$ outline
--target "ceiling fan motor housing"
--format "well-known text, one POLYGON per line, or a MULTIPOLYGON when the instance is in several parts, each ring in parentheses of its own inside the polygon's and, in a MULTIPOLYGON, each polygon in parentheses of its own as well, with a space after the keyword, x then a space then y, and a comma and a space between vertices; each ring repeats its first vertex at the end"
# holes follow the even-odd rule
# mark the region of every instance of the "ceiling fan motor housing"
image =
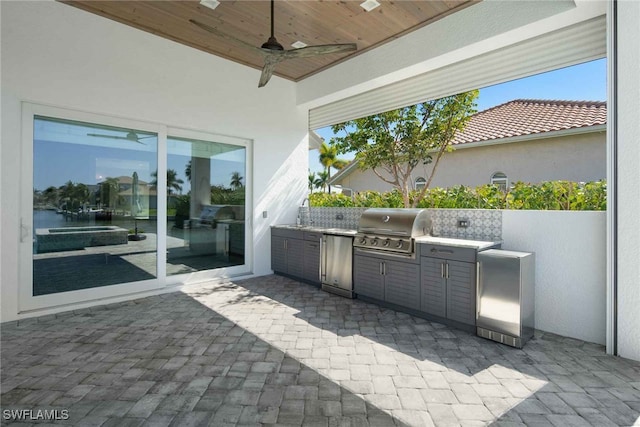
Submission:
POLYGON ((262 44, 261 48, 266 49, 283 51, 284 47, 277 41, 275 37, 271 36, 264 44, 262 44))

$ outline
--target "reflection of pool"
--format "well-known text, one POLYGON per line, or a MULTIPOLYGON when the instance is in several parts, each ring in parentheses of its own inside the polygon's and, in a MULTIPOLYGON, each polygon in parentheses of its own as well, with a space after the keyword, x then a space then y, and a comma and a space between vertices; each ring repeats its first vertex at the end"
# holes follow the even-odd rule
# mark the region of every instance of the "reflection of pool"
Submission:
POLYGON ((82 249, 86 247, 127 244, 128 230, 115 226, 89 226, 85 227, 76 227, 48 228, 36 229, 36 252, 41 253, 61 251, 82 249))
POLYGON ((118 227, 101 226, 97 226, 93 227, 89 226, 90 227, 76 227, 58 228, 54 228, 48 229, 49 233, 67 233, 70 231, 76 232, 93 231, 105 231, 110 230, 118 227))

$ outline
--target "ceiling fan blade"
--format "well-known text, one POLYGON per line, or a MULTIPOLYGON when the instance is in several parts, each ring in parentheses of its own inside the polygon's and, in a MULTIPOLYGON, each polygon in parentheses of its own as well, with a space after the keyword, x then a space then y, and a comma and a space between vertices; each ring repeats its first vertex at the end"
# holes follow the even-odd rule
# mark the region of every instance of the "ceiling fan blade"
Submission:
POLYGON ((261 76, 260 78, 258 88, 262 87, 266 85, 272 76, 274 72, 276 65, 286 59, 279 51, 278 54, 268 55, 265 58, 265 63, 263 67, 261 76))
POLYGON ((286 59, 303 58, 320 55, 348 52, 357 50, 357 45, 354 43, 350 43, 346 44, 317 45, 296 49, 288 50, 284 52, 286 59))
POLYGON ((205 24, 192 19, 188 21, 204 30, 244 47, 252 50, 261 54, 266 54, 262 49, 242 40, 238 39, 215 28, 205 24))

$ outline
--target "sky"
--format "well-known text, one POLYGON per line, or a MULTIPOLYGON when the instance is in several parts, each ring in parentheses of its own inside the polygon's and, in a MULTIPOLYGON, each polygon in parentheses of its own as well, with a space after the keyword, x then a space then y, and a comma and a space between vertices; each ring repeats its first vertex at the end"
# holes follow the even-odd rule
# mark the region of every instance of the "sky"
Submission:
MULTIPOLYGON (((496 106, 517 99, 573 100, 606 101, 607 86, 606 81, 606 59, 601 59, 540 74, 479 89, 480 93, 476 101, 478 112, 496 106)), ((318 160, 318 150, 309 150, 309 167, 312 172, 318 172, 324 169, 318 160)), ((333 135, 330 127, 315 130, 328 143, 333 135)), ((353 159, 354 153, 347 153, 339 157, 349 160, 353 159)), ((332 169, 332 176, 337 172, 332 169)))

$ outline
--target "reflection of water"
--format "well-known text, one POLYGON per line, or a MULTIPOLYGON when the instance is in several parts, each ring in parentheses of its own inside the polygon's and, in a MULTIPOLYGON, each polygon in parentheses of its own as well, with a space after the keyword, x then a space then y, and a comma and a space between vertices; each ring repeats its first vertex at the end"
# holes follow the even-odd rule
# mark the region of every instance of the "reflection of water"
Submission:
MULTIPOLYGON (((33 225, 34 229, 45 228, 72 227, 102 225, 114 225, 128 229, 134 229, 135 225, 134 219, 130 217, 120 218, 116 217, 111 220, 95 221, 95 214, 90 214, 90 219, 79 220, 70 218, 66 220, 64 215, 58 214, 54 211, 48 210, 33 210, 33 225)), ((156 223, 155 219, 151 220, 139 220, 137 222, 137 227, 147 233, 156 233, 156 223)))
POLYGON ((34 229, 43 228, 54 228, 59 227, 70 226, 69 222, 65 223, 65 219, 63 215, 58 214, 54 211, 48 210, 33 210, 33 219, 34 229))

